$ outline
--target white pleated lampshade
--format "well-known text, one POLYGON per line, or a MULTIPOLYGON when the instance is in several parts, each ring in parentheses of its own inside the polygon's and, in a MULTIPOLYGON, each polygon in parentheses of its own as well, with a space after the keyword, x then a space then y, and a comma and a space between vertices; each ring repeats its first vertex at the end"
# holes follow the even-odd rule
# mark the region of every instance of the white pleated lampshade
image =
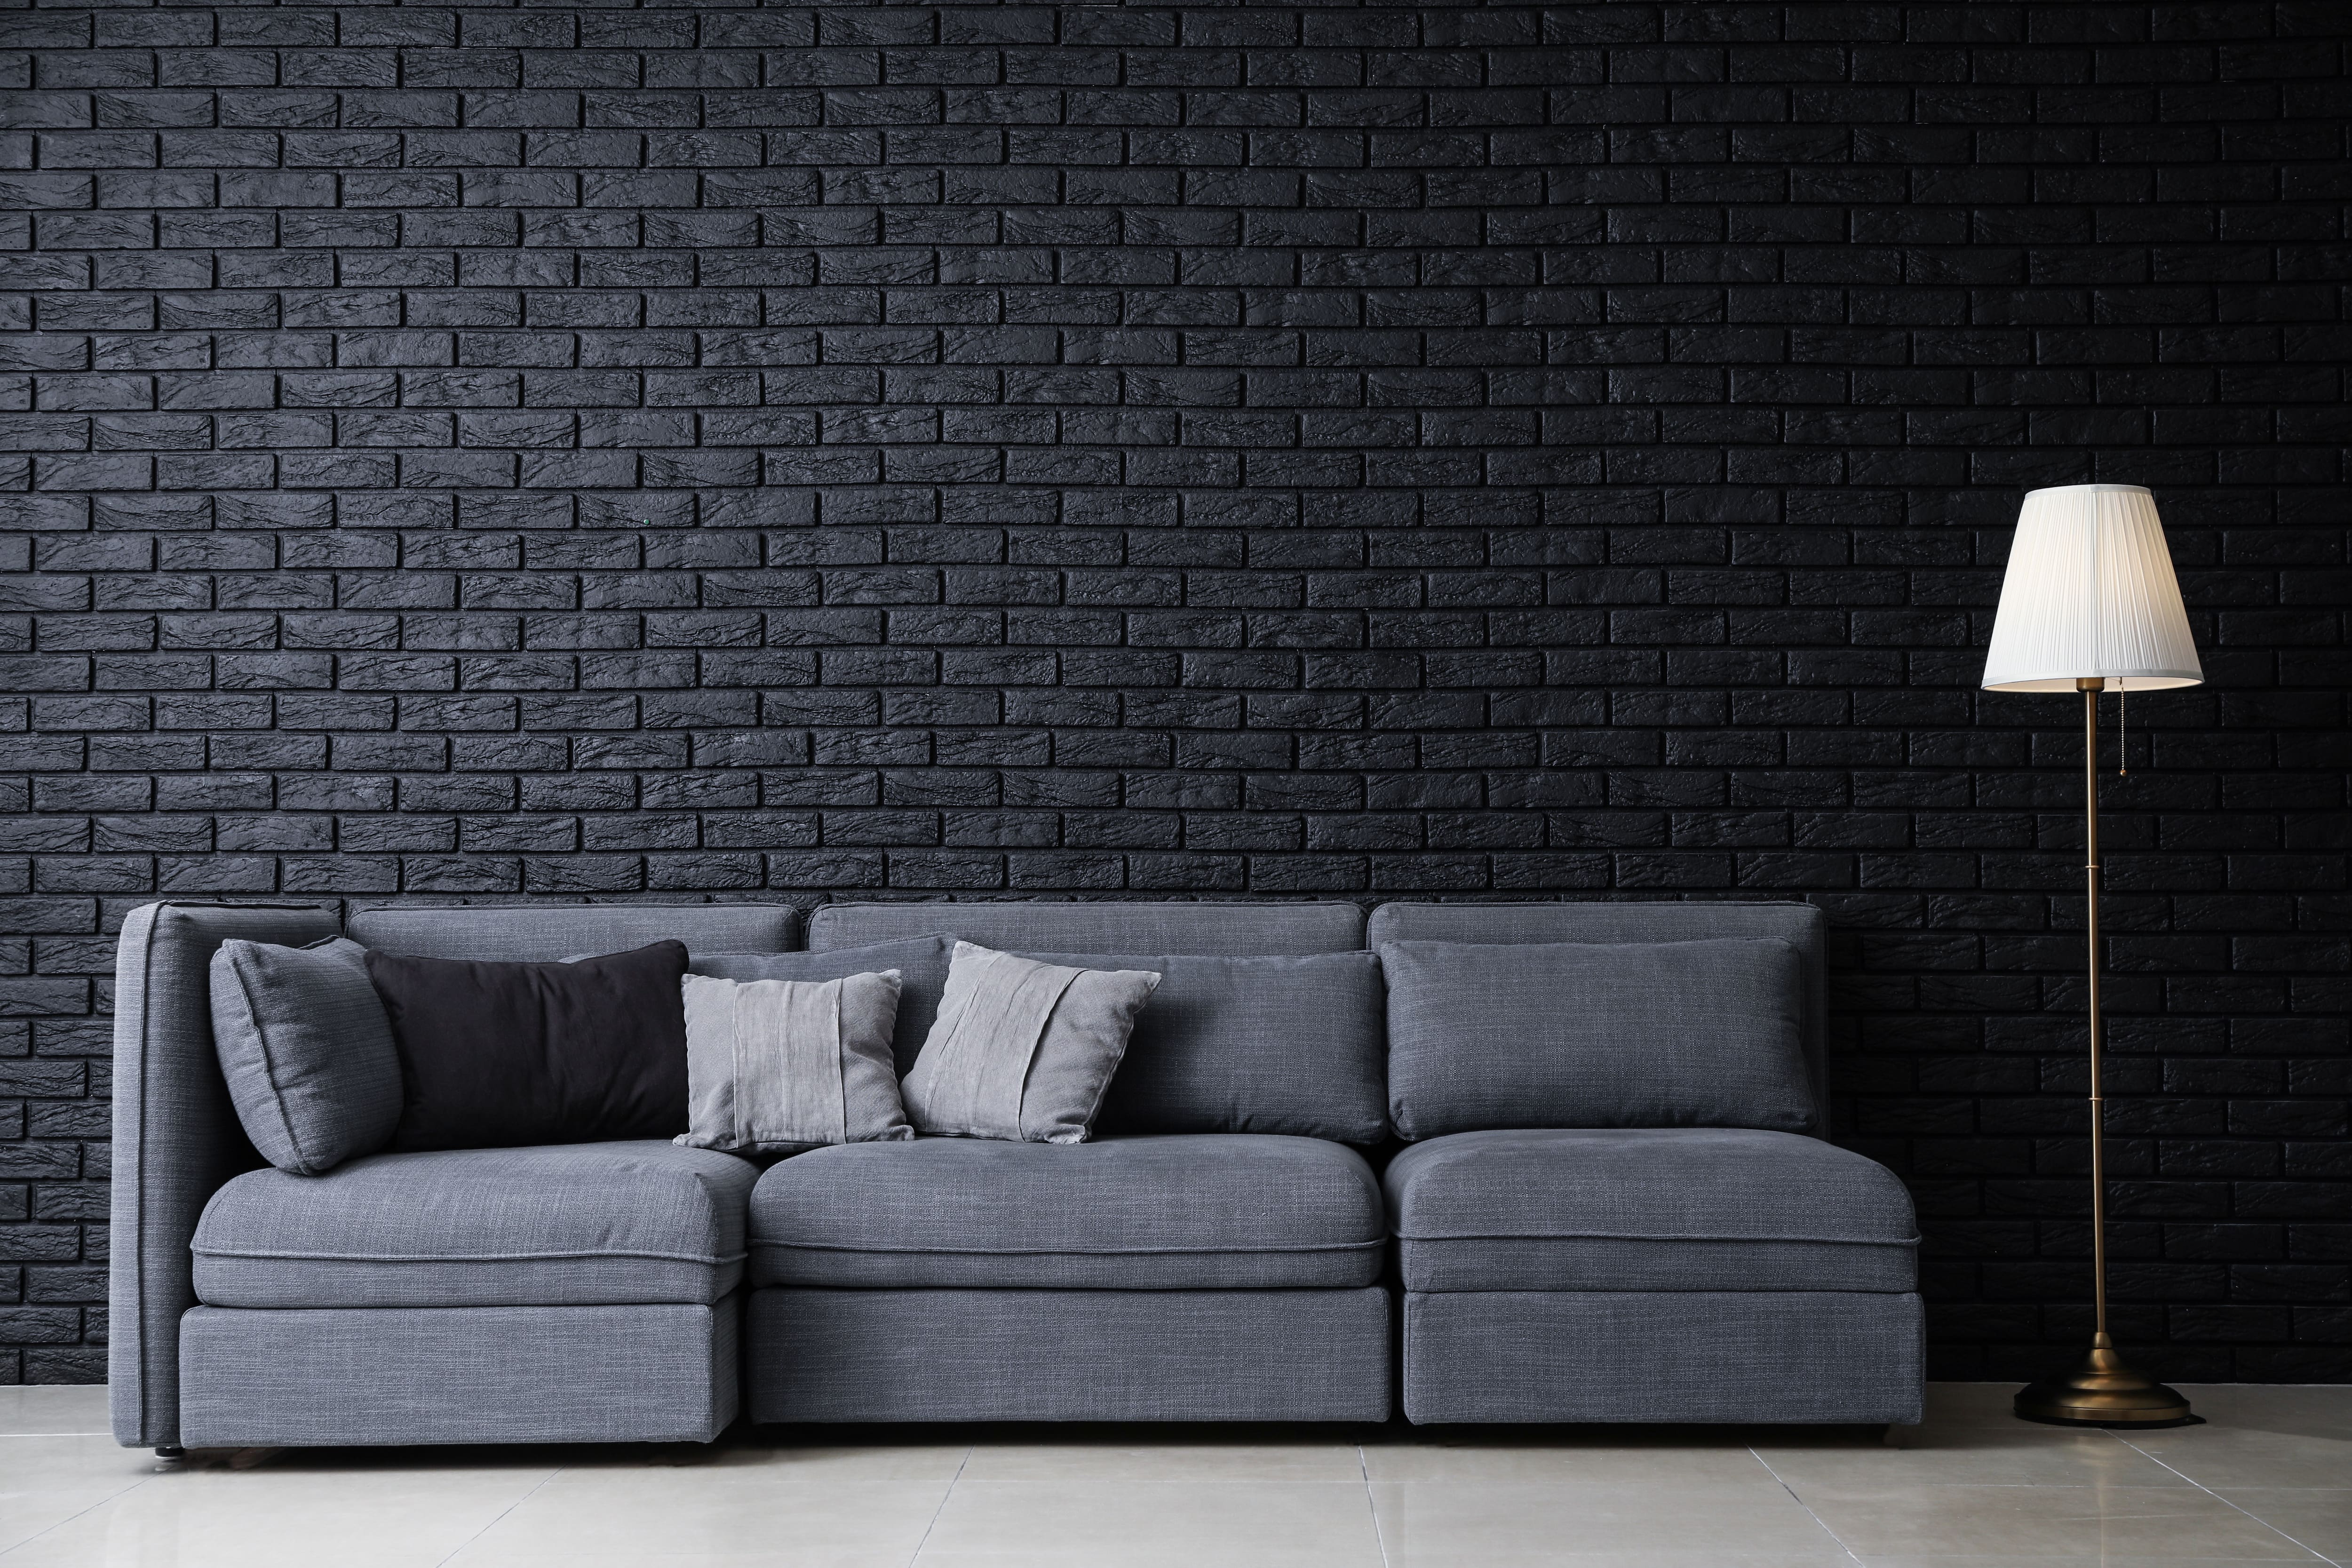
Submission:
POLYGON ((2110 689, 2148 690, 2197 685, 2204 679, 2158 513, 2149 490, 2137 486, 2094 484, 2036 489, 2025 497, 2008 563, 1982 681, 1984 689, 2009 691, 2073 691, 2081 678, 2102 677, 2110 689))

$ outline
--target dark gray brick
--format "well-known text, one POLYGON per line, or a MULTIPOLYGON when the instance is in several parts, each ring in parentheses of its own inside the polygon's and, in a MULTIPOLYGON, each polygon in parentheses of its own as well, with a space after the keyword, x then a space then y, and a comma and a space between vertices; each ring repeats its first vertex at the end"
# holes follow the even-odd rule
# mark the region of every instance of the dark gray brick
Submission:
POLYGON ((2347 1025, 2345 378, 2340 180, 2344 32, 2302 14, 2158 15, 2167 81, 2152 96, 2090 5, 1839 9, 1759 2, 1700 15, 1628 6, 480 10, 193 7, 0 15, 17 74, 0 144, 0 728, 16 731, 0 773, 0 1380, 99 1377, 108 931, 152 895, 441 896, 1811 897, 1832 917, 1838 1135, 1906 1174, 1921 1204, 1937 1373, 2017 1376, 2083 1331, 2073 710, 1973 689, 2019 487, 2101 478, 2158 489, 2211 683, 2134 705, 2130 776, 2108 782, 2119 1144, 2129 1332, 2175 1377, 2345 1378, 2347 1025))

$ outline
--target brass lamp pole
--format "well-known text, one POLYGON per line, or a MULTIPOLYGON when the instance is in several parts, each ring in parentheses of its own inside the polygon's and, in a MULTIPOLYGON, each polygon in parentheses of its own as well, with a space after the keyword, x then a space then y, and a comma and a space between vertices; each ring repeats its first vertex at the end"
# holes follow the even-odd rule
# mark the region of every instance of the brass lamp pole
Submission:
POLYGON ((2116 1352, 2108 1332, 2102 1073, 2103 1041, 2097 816, 2097 698, 2112 680, 2118 692, 2184 687, 2201 682, 2201 672, 2152 497, 2139 486, 2086 485, 2036 490, 2026 496, 2004 581, 1983 682, 1987 690, 2081 692, 2084 720, 2086 950, 2094 1333, 2088 1355, 2074 1371, 2036 1381, 2016 1394, 2013 1408, 2019 1417, 2054 1425, 2146 1428, 2198 1421, 2179 1393, 2132 1369, 2116 1352))

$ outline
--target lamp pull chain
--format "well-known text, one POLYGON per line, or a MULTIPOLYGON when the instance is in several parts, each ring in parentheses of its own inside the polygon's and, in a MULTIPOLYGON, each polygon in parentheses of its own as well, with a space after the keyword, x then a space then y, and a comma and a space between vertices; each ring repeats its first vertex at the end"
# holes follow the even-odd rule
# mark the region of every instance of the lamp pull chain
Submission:
POLYGON ((2118 704, 2118 777, 2127 776, 2127 687, 2119 681, 2117 686, 2118 704))

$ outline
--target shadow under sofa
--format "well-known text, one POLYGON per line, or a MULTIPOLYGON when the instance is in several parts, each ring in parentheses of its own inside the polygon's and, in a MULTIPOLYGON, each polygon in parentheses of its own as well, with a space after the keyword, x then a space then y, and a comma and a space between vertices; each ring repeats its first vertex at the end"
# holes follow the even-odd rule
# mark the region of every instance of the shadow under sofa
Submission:
MULTIPOLYGON (((149 1447, 711 1439, 742 1410, 754 1421, 1095 1420, 1386 1420, 1401 1405, 1412 1421, 1916 1421, 1922 1375, 1909 1203, 1891 1173, 1813 1137, 1728 1129, 1484 1130, 1396 1147, 1385 1124, 1377 978, 1370 1010, 1265 978, 1195 995, 1198 1014, 1161 1030, 1163 1052, 1242 1015, 1268 1040, 1291 1033, 1345 1061, 1322 1086, 1203 1055, 1189 1079, 1074 1147, 940 1139, 824 1148, 770 1166, 656 1142, 370 1156, 317 1178, 263 1168, 230 1109, 211 1046, 205 966, 226 937, 298 944, 337 933, 332 913, 308 908, 157 904, 124 925, 118 988, 113 1402, 119 1440, 149 1447)), ((677 938, 693 952, 843 952, 935 932, 1027 953, 1262 958, 1365 952, 1365 914, 1350 904, 982 902, 824 905, 802 949, 794 910, 758 905, 392 908, 355 911, 348 934, 367 946, 432 956, 542 961, 677 938)), ((1652 942, 1760 931, 1792 941, 1805 967, 1804 1044, 1820 1088, 1822 921, 1801 904, 1393 905, 1373 913, 1368 941, 1652 942)), ((1314 984, 1377 968, 1317 958, 1314 984)))

